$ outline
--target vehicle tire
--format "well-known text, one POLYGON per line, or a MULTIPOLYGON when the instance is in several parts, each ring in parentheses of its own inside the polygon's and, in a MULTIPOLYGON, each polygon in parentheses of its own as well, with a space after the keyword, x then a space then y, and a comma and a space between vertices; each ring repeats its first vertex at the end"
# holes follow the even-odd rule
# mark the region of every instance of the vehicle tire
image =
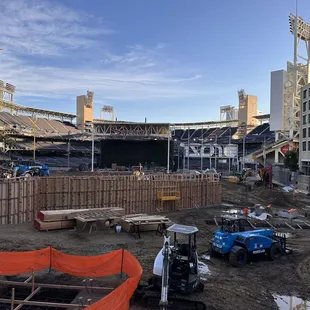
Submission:
POLYGON ((209 246, 209 253, 210 257, 214 257, 216 253, 213 249, 212 243, 210 241, 209 246))
POLYGON ((25 171, 24 169, 19 168, 16 172, 16 177, 20 177, 25 171))
POLYGON ((247 260, 247 251, 243 248, 239 246, 234 246, 231 250, 231 251, 229 255, 229 263, 234 267, 240 268, 244 266, 246 264, 247 260))
POLYGON ((197 291, 199 292, 203 292, 204 290, 204 284, 201 282, 200 282, 197 287, 197 291))
POLYGON ((280 246, 277 242, 273 242, 269 250, 269 256, 270 260, 274 261, 275 260, 279 259, 282 254, 282 250, 280 246))

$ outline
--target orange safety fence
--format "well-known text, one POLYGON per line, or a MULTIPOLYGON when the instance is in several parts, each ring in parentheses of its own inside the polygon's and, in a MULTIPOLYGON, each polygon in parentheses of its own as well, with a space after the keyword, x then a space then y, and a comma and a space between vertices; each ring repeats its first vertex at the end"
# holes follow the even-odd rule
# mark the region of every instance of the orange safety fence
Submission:
POLYGON ((126 250, 118 250, 106 254, 95 256, 78 256, 65 254, 50 247, 44 249, 26 252, 0 252, 0 275, 5 276, 22 274, 42 270, 47 268, 51 268, 74 276, 85 277, 100 277, 107 276, 123 272, 128 275, 129 278, 107 296, 86 308, 88 310, 101 310, 106 309, 125 310, 129 309, 129 302, 140 280, 142 273, 142 268, 139 262, 131 253, 126 250))

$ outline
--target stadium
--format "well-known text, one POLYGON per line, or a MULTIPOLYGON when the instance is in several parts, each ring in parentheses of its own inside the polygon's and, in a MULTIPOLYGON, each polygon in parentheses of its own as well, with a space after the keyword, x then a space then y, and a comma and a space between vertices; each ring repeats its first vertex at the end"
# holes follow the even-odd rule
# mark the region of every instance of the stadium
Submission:
POLYGON ((207 122, 167 124, 155 123, 138 123, 114 120, 114 108, 106 106, 101 108, 101 115, 99 119, 93 118, 94 99, 94 93, 88 90, 87 95, 76 96, 76 115, 24 106, 14 103, 15 85, 0 81, 1 102, 0 122, 1 134, 1 160, 7 160, 28 161, 32 160, 56 169, 79 168, 85 170, 98 167, 103 168, 126 169, 141 163, 148 169, 168 167, 168 158, 170 158, 168 170, 192 169, 201 170, 212 168, 222 171, 239 169, 242 165, 246 166, 256 164, 251 157, 252 153, 265 147, 274 142, 275 134, 271 131, 268 123, 269 115, 259 115, 257 108, 257 97, 245 94, 244 90, 238 91, 239 103, 239 108, 228 106, 220 107, 220 120, 207 122), (108 119, 103 118, 104 113, 109 115, 108 119))

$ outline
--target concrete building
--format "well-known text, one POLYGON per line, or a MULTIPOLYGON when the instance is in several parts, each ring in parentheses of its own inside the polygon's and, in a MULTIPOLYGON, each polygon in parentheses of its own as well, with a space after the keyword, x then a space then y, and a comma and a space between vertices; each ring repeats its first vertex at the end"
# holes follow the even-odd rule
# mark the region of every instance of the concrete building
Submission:
POLYGON ((87 91, 87 95, 83 95, 77 96, 76 101, 76 111, 77 117, 76 122, 77 126, 81 129, 85 129, 85 124, 93 122, 93 99, 94 93, 91 91, 87 91))
POLYGON ((249 95, 245 93, 243 89, 239 91, 238 92, 239 101, 238 120, 238 136, 241 137, 243 136, 252 130, 257 126, 259 125, 259 121, 255 118, 258 114, 257 101, 257 96, 249 95))
POLYGON ((300 171, 310 176, 310 83, 302 87, 301 94, 301 98, 300 105, 301 109, 300 118, 300 131, 299 138, 300 136, 299 159, 299 163, 300 171))

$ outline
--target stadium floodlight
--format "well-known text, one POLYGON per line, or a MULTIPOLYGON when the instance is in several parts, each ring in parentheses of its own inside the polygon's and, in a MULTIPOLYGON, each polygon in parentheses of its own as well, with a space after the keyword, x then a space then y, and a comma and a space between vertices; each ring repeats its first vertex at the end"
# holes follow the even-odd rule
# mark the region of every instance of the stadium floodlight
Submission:
POLYGON ((310 41, 310 25, 301 18, 298 15, 296 20, 296 16, 292 14, 290 14, 289 19, 290 30, 291 34, 295 35, 295 31, 297 30, 297 37, 302 40, 305 41, 310 41), (296 30, 296 26, 297 24, 297 28, 296 30))

